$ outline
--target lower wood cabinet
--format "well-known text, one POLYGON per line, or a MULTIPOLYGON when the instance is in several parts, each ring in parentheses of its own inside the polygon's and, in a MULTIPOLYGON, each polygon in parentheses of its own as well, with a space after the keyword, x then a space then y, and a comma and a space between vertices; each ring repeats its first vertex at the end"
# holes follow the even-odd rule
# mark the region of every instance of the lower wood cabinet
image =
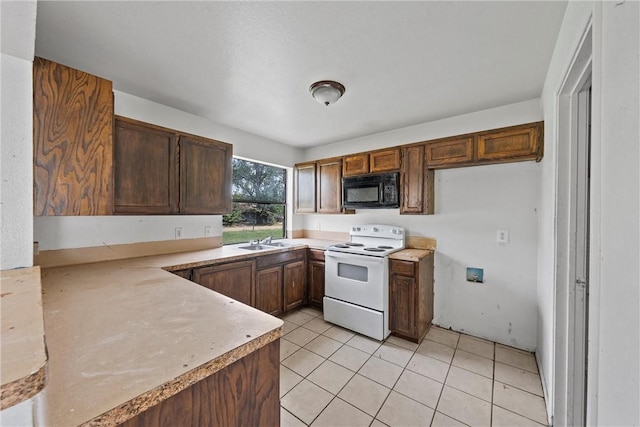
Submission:
POLYGON ((279 375, 279 352, 280 340, 276 340, 181 391, 169 398, 119 425, 125 427, 164 427, 183 426, 187 427, 210 426, 280 426, 279 375))
POLYGON ((421 258, 418 262, 390 259, 389 304, 389 328, 393 334, 418 343, 423 339, 433 319, 433 254, 421 258))
POLYGON ((250 306, 255 306, 254 287, 256 272, 256 262, 253 260, 233 262, 206 267, 202 267, 193 269, 192 281, 250 306))
POLYGON ((322 309, 325 286, 325 270, 324 251, 311 249, 309 250, 308 273, 308 300, 309 304, 322 309))
POLYGON ((283 274, 281 265, 257 271, 256 276, 256 308, 271 315, 276 316, 282 313, 282 280, 283 274))
POLYGON ((284 265, 284 275, 283 288, 284 298, 283 311, 286 312, 303 305, 305 301, 306 286, 306 276, 305 261, 303 260, 284 265))

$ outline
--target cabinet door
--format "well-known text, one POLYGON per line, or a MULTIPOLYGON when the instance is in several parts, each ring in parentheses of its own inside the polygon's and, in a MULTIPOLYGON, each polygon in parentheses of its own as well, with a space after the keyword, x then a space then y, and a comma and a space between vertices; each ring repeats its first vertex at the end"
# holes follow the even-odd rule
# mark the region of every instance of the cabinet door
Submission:
POLYGON ((416 324, 416 281, 414 277, 404 276, 392 273, 389 288, 389 328, 391 331, 410 338, 415 338, 416 324))
POLYGON ((250 306, 254 306, 255 261, 245 261, 235 262, 207 267, 195 268, 193 271, 193 281, 199 284, 250 306))
POLYGON ((303 304, 305 295, 305 278, 306 274, 304 260, 284 265, 284 306, 283 311, 286 312, 303 304))
POLYGON ((319 161, 317 164, 318 169, 317 196, 317 212, 322 213, 340 213, 342 204, 341 165, 341 159, 328 159, 319 161))
POLYGON ((356 155, 346 156, 343 160, 343 176, 349 176, 365 174, 369 173, 369 155, 366 153, 361 153, 356 155))
POLYGON ((277 266, 258 271, 256 279, 256 308, 260 310, 275 316, 279 315, 282 311, 282 266, 277 266))
POLYGON ((370 172, 372 173, 385 172, 397 170, 400 168, 400 148, 394 148, 389 150, 377 151, 370 154, 370 172))
POLYGON ((322 308, 325 285, 325 262, 311 260, 309 263, 308 279, 309 297, 309 303, 317 307, 322 308))
POLYGON ((316 211, 316 162, 312 163, 295 165, 295 209, 296 213, 312 213, 316 211))
POLYGON ((506 159, 528 160, 541 158, 541 153, 540 136, 542 133, 542 127, 541 123, 535 123, 479 134, 477 142, 477 161, 492 161, 506 159))
POLYGON ((410 146, 403 149, 401 176, 402 202, 400 208, 400 214, 434 214, 434 170, 426 169, 425 162, 425 145, 418 145, 416 146, 410 146))
POLYGON ((426 156, 428 168, 445 168, 461 166, 473 163, 473 136, 466 137, 449 139, 432 142, 426 144, 426 156))
POLYGON ((35 58, 33 64, 33 122, 34 190, 34 216, 57 215, 111 215, 113 208, 112 172, 113 108, 112 82, 41 58, 35 58))
POLYGON ((231 194, 232 190, 232 145, 199 137, 181 135, 179 140, 180 160, 180 212, 187 214, 223 214, 231 212, 232 208, 231 194))
POLYGON ((115 118, 114 157, 114 213, 145 214, 170 214, 178 212, 178 170, 177 135, 171 131, 149 124, 120 117, 115 118))

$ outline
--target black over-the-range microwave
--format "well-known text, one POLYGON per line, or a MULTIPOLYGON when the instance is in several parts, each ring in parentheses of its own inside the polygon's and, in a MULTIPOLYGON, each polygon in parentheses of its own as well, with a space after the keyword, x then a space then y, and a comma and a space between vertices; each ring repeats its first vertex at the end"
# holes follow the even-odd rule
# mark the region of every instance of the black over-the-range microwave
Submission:
POLYGON ((343 198, 343 207, 350 209, 377 208, 395 208, 399 207, 399 172, 383 173, 362 175, 346 177, 342 178, 343 198))

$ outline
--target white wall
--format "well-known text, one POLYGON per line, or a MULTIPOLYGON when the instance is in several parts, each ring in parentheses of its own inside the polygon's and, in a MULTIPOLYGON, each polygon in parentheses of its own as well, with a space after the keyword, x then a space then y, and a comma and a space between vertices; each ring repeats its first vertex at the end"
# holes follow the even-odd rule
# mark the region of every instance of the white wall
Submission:
MULTIPOLYGON (((400 215, 398 210, 360 210, 354 215, 304 215, 306 229, 346 232, 351 224, 376 222, 404 226, 409 234, 436 238, 438 246, 435 261, 435 324, 532 351, 536 345, 536 278, 538 183, 540 165, 534 162, 523 162, 436 171, 435 191, 436 195, 435 215, 400 215), (484 268, 485 284, 475 284, 466 281, 466 267, 484 268), (497 229, 510 230, 510 243, 503 246, 495 242, 497 229)), ((358 139, 311 150, 306 153, 307 159, 320 158, 394 145, 542 120, 539 99, 526 102, 502 107, 358 139)))
POLYGON ((0 2, 1 33, 0 92, 1 105, 0 178, 0 269, 9 269, 32 266, 33 261, 33 227, 31 219, 33 210, 32 121, 32 66, 35 38, 36 1, 24 1, 22 2, 0 2))
MULTIPOLYGON (((41 250, 47 250, 154 241, 172 240, 175 236, 175 228, 179 227, 183 228, 183 238, 205 237, 204 230, 205 226, 213 226, 213 236, 222 236, 222 220, 220 215, 193 215, 185 216, 115 216, 89 217, 34 217, 34 234, 41 250)), ((233 144, 234 155, 278 165, 290 167, 301 158, 301 150, 242 131, 217 124, 206 119, 115 90, 115 114, 190 133, 208 137, 233 144)))
POLYGON ((0 95, 2 106, 2 123, 0 153, 0 246, 0 269, 8 269, 33 266, 33 226, 31 218, 33 214, 32 117, 32 61, 26 60, 2 53, 1 58, 1 88, 0 95))
POLYGON ((593 85, 592 126, 590 282, 589 323, 588 418, 588 425, 640 425, 639 401, 640 397, 640 294, 639 273, 640 246, 639 213, 640 199, 639 102, 640 8, 638 2, 569 2, 546 80, 542 96, 545 121, 545 153, 540 176, 541 192, 538 261, 538 306, 540 311, 538 330, 538 357, 547 394, 547 404, 558 402, 558 407, 550 408, 557 425, 563 425, 565 387, 562 383, 567 363, 561 356, 554 360, 557 344, 555 340, 560 319, 555 319, 557 285, 555 274, 557 248, 555 241, 566 237, 556 235, 558 222, 564 213, 557 210, 558 197, 568 189, 558 187, 558 153, 565 141, 558 138, 557 107, 557 93, 589 20, 593 21, 593 85))

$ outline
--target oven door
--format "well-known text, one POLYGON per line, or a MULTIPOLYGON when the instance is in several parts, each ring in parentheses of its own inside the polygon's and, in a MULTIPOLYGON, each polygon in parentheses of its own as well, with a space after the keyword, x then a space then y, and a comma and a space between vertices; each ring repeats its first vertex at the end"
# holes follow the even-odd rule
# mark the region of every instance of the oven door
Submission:
POLYGON ((375 257, 339 252, 325 251, 325 296, 375 310, 386 311, 388 303, 388 257, 375 257))

